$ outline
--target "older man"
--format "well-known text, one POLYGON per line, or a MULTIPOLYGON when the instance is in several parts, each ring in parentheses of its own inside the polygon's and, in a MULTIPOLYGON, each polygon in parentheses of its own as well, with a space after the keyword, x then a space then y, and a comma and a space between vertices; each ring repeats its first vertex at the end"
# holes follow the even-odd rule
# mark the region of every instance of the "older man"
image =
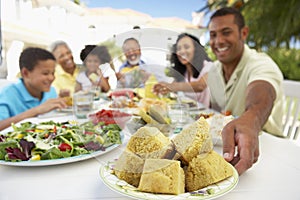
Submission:
POLYGON ((135 67, 146 63, 142 60, 141 59, 141 50, 139 42, 134 38, 127 38, 123 43, 122 49, 126 57, 126 61, 121 65, 119 69, 120 73, 125 73, 128 71, 129 71, 135 67))

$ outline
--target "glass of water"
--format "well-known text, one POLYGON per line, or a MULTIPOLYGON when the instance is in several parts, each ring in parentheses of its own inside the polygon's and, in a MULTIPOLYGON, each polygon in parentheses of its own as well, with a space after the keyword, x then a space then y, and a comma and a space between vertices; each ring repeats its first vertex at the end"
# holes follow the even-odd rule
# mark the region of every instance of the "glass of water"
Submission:
POLYGON ((87 114, 91 112, 93 107, 94 94, 89 92, 88 93, 80 92, 75 94, 74 94, 73 98, 73 102, 74 112, 75 116, 79 119, 83 119, 87 118, 87 114))
POLYGON ((169 104, 168 109, 168 114, 171 120, 171 123, 174 124, 184 124, 188 122, 189 120, 189 105, 184 103, 171 103, 173 104, 169 104))

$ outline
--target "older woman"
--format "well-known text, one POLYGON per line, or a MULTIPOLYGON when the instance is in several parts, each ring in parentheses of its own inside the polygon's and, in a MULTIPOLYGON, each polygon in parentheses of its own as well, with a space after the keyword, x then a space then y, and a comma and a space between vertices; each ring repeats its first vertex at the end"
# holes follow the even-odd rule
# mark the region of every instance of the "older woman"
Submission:
POLYGON ((76 82, 76 78, 80 71, 79 67, 75 64, 73 57, 72 52, 66 42, 62 41, 57 41, 50 45, 50 50, 54 56, 57 62, 57 65, 55 71, 55 81, 52 83, 60 97, 72 96, 74 92, 76 82))

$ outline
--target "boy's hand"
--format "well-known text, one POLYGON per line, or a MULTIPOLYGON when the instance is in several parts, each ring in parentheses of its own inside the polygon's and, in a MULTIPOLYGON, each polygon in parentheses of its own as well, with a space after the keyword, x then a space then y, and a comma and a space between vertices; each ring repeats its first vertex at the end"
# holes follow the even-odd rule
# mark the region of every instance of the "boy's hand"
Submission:
POLYGON ((61 98, 57 98, 53 99, 50 99, 46 101, 46 102, 42 104, 37 107, 38 113, 39 114, 43 114, 51 111, 55 109, 60 109, 65 108, 67 107, 67 103, 66 103, 65 99, 61 98))

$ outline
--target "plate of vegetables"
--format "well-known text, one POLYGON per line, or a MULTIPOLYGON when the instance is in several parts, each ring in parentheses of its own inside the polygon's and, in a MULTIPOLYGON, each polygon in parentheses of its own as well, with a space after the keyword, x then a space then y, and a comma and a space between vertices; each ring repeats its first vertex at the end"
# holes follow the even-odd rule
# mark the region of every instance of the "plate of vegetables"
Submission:
POLYGON ((98 122, 103 122, 108 125, 109 124, 118 124, 121 129, 124 129, 127 122, 131 119, 132 115, 128 113, 119 111, 120 110, 103 109, 99 110, 99 111, 88 114, 87 117, 88 118, 95 124, 100 123, 98 122))
POLYGON ((21 166, 45 166, 62 164, 80 161, 95 157, 106 153, 116 148, 122 143, 124 136, 120 128, 117 124, 106 124, 103 122, 99 122, 95 124, 89 121, 79 125, 77 122, 62 122, 46 121, 37 123, 27 122, 22 123, 18 126, 13 124, 10 131, 4 133, 0 133, 0 164, 4 165, 21 166))

